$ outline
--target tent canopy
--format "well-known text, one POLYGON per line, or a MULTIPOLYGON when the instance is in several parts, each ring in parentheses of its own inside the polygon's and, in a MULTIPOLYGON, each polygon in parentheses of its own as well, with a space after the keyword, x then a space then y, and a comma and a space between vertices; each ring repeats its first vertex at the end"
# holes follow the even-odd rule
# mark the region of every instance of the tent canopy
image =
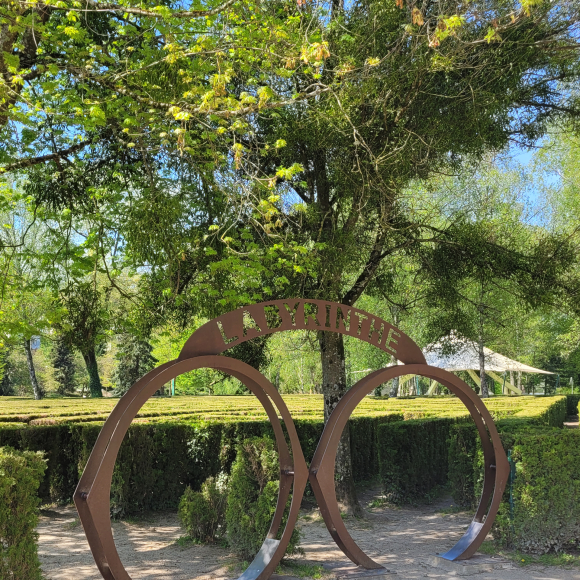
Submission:
MULTIPOLYGON (((449 336, 436 343, 431 344, 424 349, 424 353, 428 365, 451 371, 458 371, 479 370, 479 349, 477 343, 453 336, 449 336)), ((535 368, 511 359, 484 347, 485 365, 486 370, 494 372, 515 371, 530 373, 551 375, 555 373, 535 368)))

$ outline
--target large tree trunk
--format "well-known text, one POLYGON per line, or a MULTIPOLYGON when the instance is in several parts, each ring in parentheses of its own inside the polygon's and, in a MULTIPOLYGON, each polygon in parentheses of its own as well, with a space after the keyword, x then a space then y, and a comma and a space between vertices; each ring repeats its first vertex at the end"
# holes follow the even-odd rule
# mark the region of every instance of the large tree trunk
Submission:
POLYGON ((35 371, 34 363, 30 343, 30 339, 24 339, 23 343, 26 354, 30 378, 33 389, 35 399, 38 400, 42 399, 44 395, 44 391, 40 386, 37 379, 35 371))
MULTIPOLYGON (((343 335, 330 332, 319 332, 319 339, 322 367, 322 390, 324 397, 324 419, 326 424, 330 415, 347 389, 343 335)), ((335 486, 337 498, 346 512, 359 516, 364 513, 357 499, 353 480, 349 425, 347 424, 342 434, 338 448, 335 469, 335 486)))
POLYGON ((488 386, 486 378, 485 369, 485 357, 483 347, 483 339, 481 335, 480 335, 478 343, 479 356, 479 360, 481 388, 481 395, 483 399, 489 397, 489 393, 488 386))
POLYGON ((93 348, 83 353, 83 356, 89 376, 89 387, 91 398, 102 397, 102 387, 99 375, 96 354, 93 348))

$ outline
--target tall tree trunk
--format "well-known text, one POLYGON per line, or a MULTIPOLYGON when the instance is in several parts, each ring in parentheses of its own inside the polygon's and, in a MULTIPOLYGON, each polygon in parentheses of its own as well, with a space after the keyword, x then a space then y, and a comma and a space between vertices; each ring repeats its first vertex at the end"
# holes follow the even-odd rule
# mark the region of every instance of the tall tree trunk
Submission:
POLYGON ((102 387, 99 375, 96 356, 94 348, 92 348, 83 354, 83 356, 89 377, 89 387, 91 398, 102 397, 102 387))
MULTIPOLYGON (((330 415, 347 389, 343 335, 330 332, 320 332, 318 337, 320 346, 322 369, 322 390, 324 397, 324 419, 326 424, 330 415)), ((335 469, 335 486, 337 498, 347 512, 360 517, 363 512, 356 496, 352 470, 352 462, 350 450, 350 434, 348 423, 342 434, 338 447, 335 469)))
POLYGON ((479 364, 481 387, 481 394, 482 398, 489 398, 489 393, 486 375, 485 372, 485 359, 483 343, 483 338, 480 333, 478 344, 479 356, 479 364))
POLYGON ((24 339, 23 343, 26 354, 30 378, 33 389, 35 399, 38 400, 42 399, 44 395, 44 391, 40 386, 37 379, 35 371, 34 363, 30 343, 30 339, 24 339))

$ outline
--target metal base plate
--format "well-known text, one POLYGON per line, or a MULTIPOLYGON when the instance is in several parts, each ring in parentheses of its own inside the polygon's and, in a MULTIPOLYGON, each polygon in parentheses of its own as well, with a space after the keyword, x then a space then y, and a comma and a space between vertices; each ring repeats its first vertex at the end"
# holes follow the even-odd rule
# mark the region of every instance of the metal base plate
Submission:
POLYGON ((366 569, 362 567, 353 565, 349 565, 344 562, 329 562, 323 563, 323 567, 330 572, 338 579, 343 579, 354 580, 358 578, 373 580, 381 580, 386 579, 391 580, 392 576, 397 574, 395 571, 386 568, 370 569, 366 569))
POLYGON ((429 566, 443 570, 454 576, 469 576, 477 574, 493 572, 495 570, 504 570, 513 568, 514 564, 508 560, 500 558, 492 557, 482 554, 475 554, 470 559, 464 560, 450 561, 444 558, 440 555, 431 556, 426 562, 429 566))

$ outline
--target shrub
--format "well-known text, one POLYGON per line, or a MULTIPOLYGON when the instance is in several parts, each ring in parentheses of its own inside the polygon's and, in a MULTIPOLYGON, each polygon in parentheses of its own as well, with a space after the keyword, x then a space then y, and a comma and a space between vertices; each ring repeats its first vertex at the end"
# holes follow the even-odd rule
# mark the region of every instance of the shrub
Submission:
MULTIPOLYGON (((273 437, 273 430, 255 397, 179 397, 169 399, 157 398, 146 403, 128 430, 116 462, 111 491, 111 512, 116 517, 152 510, 176 509, 187 486, 198 492, 205 480, 222 472, 229 473, 236 456, 237 445, 249 437, 273 437)), ((69 503, 104 420, 117 402, 112 399, 61 399, 37 401, 3 397, 0 412, 0 443, 21 450, 44 451, 48 466, 38 494, 44 501, 69 503)), ((358 407, 349 423, 354 482, 372 479, 379 474, 379 446, 388 446, 389 439, 380 434, 379 425, 410 419, 430 421, 437 417, 453 418, 455 422, 468 418, 467 410, 457 398, 448 397, 378 400, 367 396, 358 407)), ((530 423, 561 425, 566 411, 566 397, 499 397, 485 401, 495 420, 524 426, 530 423)), ((323 429, 322 396, 285 395, 284 399, 292 414, 306 460, 312 457, 323 429)))
POLYGON ((478 451, 478 433, 474 423, 459 423, 451 426, 448 443, 448 477, 452 495, 456 504, 465 507, 470 507, 474 506, 476 499, 475 493, 476 475, 479 466, 476 466, 476 459, 478 451))
POLYGON ((46 466, 41 454, 32 452, 18 452, 8 447, 0 448, 0 578, 15 580, 38 580, 42 577, 37 552, 37 534, 35 530, 38 519, 38 500, 37 491, 46 466))
POLYGON ((518 432, 510 443, 516 472, 512 487, 513 507, 509 501, 509 485, 494 525, 494 537, 501 544, 525 552, 543 554, 552 551, 559 552, 563 547, 580 547, 580 431, 574 430, 535 428, 518 432))
POLYGON ((457 420, 453 418, 436 418, 434 419, 420 419, 383 424, 379 426, 379 446, 378 450, 380 477, 386 499, 391 502, 398 504, 410 502, 428 497, 437 487, 446 484, 448 476, 448 442, 450 428, 457 420))
POLYGON ((227 504, 228 486, 228 479, 226 474, 221 474, 217 477, 209 477, 203 484, 200 492, 194 491, 188 486, 180 501, 178 511, 180 520, 190 538, 202 542, 210 542, 223 536, 225 532, 225 513, 227 504))
POLYGON ((579 415, 579 410, 580 394, 566 394, 567 404, 567 415, 570 416, 579 415))
MULTIPOLYGON (((227 538, 231 548, 241 557, 250 560, 256 555, 266 537, 276 508, 279 484, 279 464, 274 442, 270 439, 253 437, 242 442, 238 446, 236 459, 232 467, 226 513, 227 538)), ((286 553, 296 553, 299 540, 299 531, 295 528, 286 553)), ((285 513, 278 534, 279 538, 287 520, 287 516, 285 513)), ((287 510, 291 501, 289 497, 287 506, 287 510)))

